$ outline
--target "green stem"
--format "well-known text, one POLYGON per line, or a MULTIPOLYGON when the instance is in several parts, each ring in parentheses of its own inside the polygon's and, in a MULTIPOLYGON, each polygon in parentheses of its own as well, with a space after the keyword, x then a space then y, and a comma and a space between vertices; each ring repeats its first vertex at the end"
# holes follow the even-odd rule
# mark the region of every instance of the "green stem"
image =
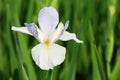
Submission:
POLYGON ((46 80, 52 80, 52 70, 48 70, 50 71, 47 71, 46 78, 46 80))

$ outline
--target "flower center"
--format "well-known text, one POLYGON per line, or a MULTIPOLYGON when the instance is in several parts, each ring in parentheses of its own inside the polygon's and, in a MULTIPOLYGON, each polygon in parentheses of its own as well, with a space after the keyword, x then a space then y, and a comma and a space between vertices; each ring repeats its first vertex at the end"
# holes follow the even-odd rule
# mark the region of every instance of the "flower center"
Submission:
POLYGON ((45 42, 46 47, 48 48, 50 43, 50 40, 48 38, 45 42))

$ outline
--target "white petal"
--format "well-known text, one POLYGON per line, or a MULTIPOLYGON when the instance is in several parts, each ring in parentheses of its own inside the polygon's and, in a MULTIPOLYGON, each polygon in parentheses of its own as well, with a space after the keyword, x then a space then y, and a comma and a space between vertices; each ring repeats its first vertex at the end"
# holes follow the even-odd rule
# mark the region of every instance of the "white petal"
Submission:
POLYGON ((55 8, 51 7, 46 7, 42 9, 41 9, 40 13, 39 11, 38 20, 41 30, 45 33, 44 34, 48 35, 49 34, 54 30, 57 25, 59 21, 59 17, 58 13, 55 8))
POLYGON ((65 48, 61 46, 56 44, 52 44, 50 48, 50 59, 53 66, 55 66, 61 64, 63 62, 65 58, 66 48, 65 48))
POLYGON ((25 23, 25 26, 27 27, 14 27, 13 25, 11 29, 15 31, 21 32, 27 34, 34 36, 38 41, 43 43, 44 37, 43 33, 42 33, 38 27, 33 23, 27 24, 29 23, 25 23))
POLYGON ((69 21, 68 20, 65 24, 65 26, 64 30, 66 30, 67 29, 69 25, 69 21))
POLYGON ((64 30, 64 26, 62 22, 60 22, 56 30, 55 29, 50 38, 51 43, 52 43, 58 40, 60 36, 61 35, 63 30, 64 30))
POLYGON ((29 23, 25 23, 25 25, 30 33, 34 35, 33 36, 40 42, 43 42, 44 38, 44 36, 40 29, 37 27, 38 26, 33 23, 27 24, 29 23))
POLYGON ((60 36, 60 40, 65 41, 71 40, 72 39, 76 41, 78 43, 82 43, 84 42, 78 39, 77 38, 75 34, 74 33, 70 33, 66 31, 60 36))
POLYGON ((65 58, 65 54, 66 50, 65 48, 56 44, 51 44, 48 49, 44 44, 39 44, 33 48, 32 51, 32 57, 35 62, 41 69, 46 70, 53 69, 54 66, 58 65, 63 62, 65 58))
POLYGON ((45 70, 49 70, 50 69, 49 64, 49 59, 48 54, 49 56, 49 52, 47 52, 47 49, 46 49, 44 44, 40 44, 36 45, 36 46, 32 48, 32 57, 35 62, 41 69, 45 70))
POLYGON ((32 35, 34 34, 32 34, 28 31, 27 27, 18 27, 12 26, 12 28, 11 29, 15 31, 21 32, 27 34, 32 35))

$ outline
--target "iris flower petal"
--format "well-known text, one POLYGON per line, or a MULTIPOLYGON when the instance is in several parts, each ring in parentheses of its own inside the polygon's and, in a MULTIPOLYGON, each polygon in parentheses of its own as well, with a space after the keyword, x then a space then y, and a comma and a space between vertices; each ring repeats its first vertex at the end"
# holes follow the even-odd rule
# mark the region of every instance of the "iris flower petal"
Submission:
POLYGON ((77 42, 78 43, 82 43, 84 42, 78 39, 77 38, 75 34, 74 33, 70 33, 66 31, 60 36, 60 38, 59 39, 63 41, 73 40, 77 42))
POLYGON ((48 49, 46 49, 44 44, 40 44, 36 45, 36 46, 32 48, 32 57, 35 62, 41 69, 45 70, 49 70, 51 68, 49 64, 49 55, 48 57, 49 54, 47 50, 48 49))
POLYGON ((43 44, 40 44, 36 45, 36 46, 32 48, 32 57, 35 62, 41 69, 46 70, 53 69, 53 67, 60 64, 64 61, 65 57, 66 49, 63 47, 59 45, 55 44, 52 44, 48 46, 50 47, 45 47, 47 46, 43 44))
POLYGON ((18 27, 12 26, 12 28, 11 29, 15 31, 21 32, 27 34, 34 36, 38 41, 43 43, 44 37, 44 36, 40 29, 33 23, 27 24, 29 23, 25 23, 25 26, 27 27, 18 27))
POLYGON ((55 29, 50 38, 51 42, 51 43, 56 42, 59 38, 61 34, 63 29, 64 29, 64 26, 62 22, 60 22, 56 30, 55 29))
POLYGON ((33 35, 38 41, 43 43, 44 37, 43 32, 42 34, 41 30, 37 27, 38 26, 33 23, 27 24, 29 23, 25 23, 26 28, 27 26, 28 31, 32 33, 33 35))
POLYGON ((42 9, 41 8, 41 12, 40 10, 38 17, 38 21, 40 26, 41 31, 45 33, 44 34, 48 35, 53 32, 57 25, 59 21, 59 17, 58 13, 55 8, 51 7, 46 7, 42 9))
POLYGON ((25 23, 25 25, 30 33, 32 33, 34 37, 38 40, 39 40, 39 37, 36 25, 33 23, 27 24, 29 23, 25 23))
POLYGON ((12 28, 11 29, 15 31, 21 32, 27 34, 32 35, 34 34, 30 33, 30 31, 26 28, 28 27, 18 27, 12 26, 12 28))
POLYGON ((56 66, 60 64, 64 61, 66 52, 66 48, 65 48, 61 46, 56 44, 52 44, 50 47, 50 59, 51 57, 50 61, 51 59, 51 64, 54 66, 56 66))

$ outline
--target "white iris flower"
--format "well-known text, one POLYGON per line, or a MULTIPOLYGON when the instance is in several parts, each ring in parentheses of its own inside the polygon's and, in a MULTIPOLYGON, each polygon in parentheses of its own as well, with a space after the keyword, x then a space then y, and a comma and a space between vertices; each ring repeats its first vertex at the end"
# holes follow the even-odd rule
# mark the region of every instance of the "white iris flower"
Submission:
POLYGON ((68 20, 65 24, 65 26, 61 21, 59 24, 59 17, 58 13, 55 8, 51 7, 46 7, 42 9, 41 10, 39 13, 38 17, 38 21, 40 28, 40 29, 33 23, 27 24, 29 23, 25 23, 25 27, 18 27, 12 26, 12 30, 28 34, 34 36, 40 43, 34 47, 32 49, 32 57, 35 62, 41 69, 46 70, 53 69, 54 66, 55 68, 55 66, 60 64, 64 61, 66 52, 66 48, 56 44, 54 43, 58 40, 60 40, 65 41, 73 39, 74 40, 78 43, 82 43, 83 42, 77 39, 75 34, 74 33, 70 33, 65 30, 68 28, 69 22, 68 20), (57 28, 55 27, 58 26, 57 28))

